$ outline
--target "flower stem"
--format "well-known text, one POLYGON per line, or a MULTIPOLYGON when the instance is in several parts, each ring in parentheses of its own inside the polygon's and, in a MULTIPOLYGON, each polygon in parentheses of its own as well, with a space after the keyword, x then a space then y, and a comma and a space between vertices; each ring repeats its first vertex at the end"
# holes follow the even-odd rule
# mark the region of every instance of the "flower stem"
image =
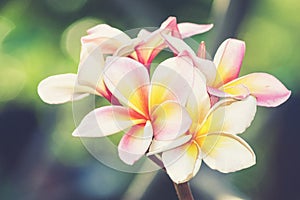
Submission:
POLYGON ((194 200, 190 187, 188 182, 183 183, 179 184, 174 183, 174 186, 179 200, 194 200))
MULTIPOLYGON (((177 184, 173 182, 173 184, 174 186, 179 200, 194 200, 190 187, 188 182, 177 184)), ((161 160, 155 155, 150 155, 152 156, 148 156, 151 160, 159 166, 166 172, 166 169, 165 169, 163 164, 161 160)))

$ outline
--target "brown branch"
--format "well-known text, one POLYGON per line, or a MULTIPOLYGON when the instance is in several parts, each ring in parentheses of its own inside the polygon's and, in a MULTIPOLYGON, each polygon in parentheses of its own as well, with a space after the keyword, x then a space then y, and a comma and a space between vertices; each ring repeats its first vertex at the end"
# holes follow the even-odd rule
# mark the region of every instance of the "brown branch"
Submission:
POLYGON ((179 200, 194 200, 190 187, 188 182, 183 183, 179 184, 174 183, 174 186, 179 200))

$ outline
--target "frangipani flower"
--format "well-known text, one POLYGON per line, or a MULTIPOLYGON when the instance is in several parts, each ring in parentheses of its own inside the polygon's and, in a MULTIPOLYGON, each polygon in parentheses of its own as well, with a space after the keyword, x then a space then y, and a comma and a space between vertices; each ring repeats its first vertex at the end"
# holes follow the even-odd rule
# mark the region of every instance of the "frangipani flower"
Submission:
POLYGON ((194 70, 190 59, 183 56, 177 56, 166 60, 159 64, 152 77, 151 82, 147 70, 142 64, 132 59, 125 57, 112 57, 107 59, 105 71, 103 75, 105 84, 112 93, 122 105, 114 105, 98 108, 86 115, 80 124, 73 133, 73 136, 86 137, 101 137, 110 135, 122 131, 127 132, 122 138, 118 146, 119 156, 126 164, 132 164, 146 153, 153 139, 159 141, 174 141, 178 146, 188 141, 191 136, 187 135, 183 135, 189 128, 191 124, 190 116, 183 106, 187 100, 193 81, 194 70))
MULTIPOLYGON (((256 110, 256 101, 254 97, 250 96, 241 101, 237 101, 233 99, 225 99, 220 101, 210 109, 210 100, 206 90, 206 84, 201 74, 197 68, 198 73, 195 73, 193 89, 193 93, 188 100, 186 107, 192 119, 192 125, 186 134, 193 136, 188 142, 176 148, 166 151, 162 153, 162 160, 168 174, 175 183, 181 183, 186 182, 196 175, 201 165, 202 159, 211 168, 225 173, 237 171, 251 166, 255 164, 255 154, 249 145, 236 134, 242 133, 250 124, 254 117, 256 110)), ((149 154, 157 153, 151 149, 149 154)))
MULTIPOLYGON (((82 38, 82 44, 90 44, 89 48, 85 51, 91 52, 95 46, 101 46, 102 52, 105 54, 114 54, 114 52, 116 56, 128 56, 138 61, 143 64, 148 68, 149 68, 152 61, 159 52, 166 47, 163 38, 161 37, 161 33, 170 34, 175 37, 184 38, 209 31, 213 25, 211 24, 205 24, 203 25, 191 23, 181 23, 177 24, 176 17, 170 17, 162 23, 159 29, 153 32, 150 32, 144 29, 141 30, 136 38, 132 39, 125 33, 121 31, 106 24, 101 24, 94 27, 88 30, 88 35, 82 38)), ((82 54, 86 54, 84 51, 82 54)))
MULTIPOLYGON (((274 107, 280 105, 288 99, 291 93, 278 79, 271 75, 266 73, 252 73, 238 78, 245 52, 245 44, 243 41, 235 39, 228 39, 223 42, 218 49, 214 58, 212 67, 207 68, 200 65, 198 63, 201 58, 197 57, 191 48, 181 40, 170 36, 164 35, 165 40, 171 49, 177 54, 184 51, 188 52, 193 61, 195 66, 199 68, 206 77, 207 80, 208 90, 210 94, 218 97, 231 97, 239 99, 243 99, 250 95, 255 96, 257 100, 257 105, 261 106, 274 107)), ((199 46, 205 49, 203 46, 199 46)))

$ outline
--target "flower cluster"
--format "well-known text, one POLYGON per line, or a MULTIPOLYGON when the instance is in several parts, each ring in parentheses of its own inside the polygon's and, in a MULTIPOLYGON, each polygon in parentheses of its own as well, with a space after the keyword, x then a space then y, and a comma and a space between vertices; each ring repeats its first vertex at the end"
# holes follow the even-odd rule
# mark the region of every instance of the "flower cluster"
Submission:
POLYGON ((211 24, 202 25, 190 23, 177 23, 176 17, 169 17, 158 29, 152 32, 141 29, 136 38, 131 38, 123 32, 106 24, 100 24, 88 30, 86 36, 82 37, 82 47, 79 66, 77 74, 64 74, 48 77, 39 84, 38 92, 43 101, 52 104, 57 104, 81 99, 91 94, 106 98, 112 105, 97 108, 86 115, 73 133, 73 136, 84 137, 99 137, 108 136, 123 131, 124 134, 118 145, 119 158, 129 165, 133 164, 144 155, 155 155, 160 158, 168 174, 175 183, 182 183, 191 179, 199 170, 202 160, 211 168, 226 173, 244 169, 255 164, 255 154, 251 148, 238 134, 242 133, 251 123, 255 115, 257 106, 275 107, 286 101, 290 95, 290 91, 278 80, 274 76, 264 73, 254 73, 239 77, 240 70, 245 52, 245 42, 235 39, 228 39, 221 44, 212 60, 206 58, 205 43, 201 42, 197 54, 182 39, 198 34, 204 33, 212 28, 211 24), (166 48, 170 49, 175 55, 161 62, 150 76, 150 70, 152 62, 161 51, 166 48))

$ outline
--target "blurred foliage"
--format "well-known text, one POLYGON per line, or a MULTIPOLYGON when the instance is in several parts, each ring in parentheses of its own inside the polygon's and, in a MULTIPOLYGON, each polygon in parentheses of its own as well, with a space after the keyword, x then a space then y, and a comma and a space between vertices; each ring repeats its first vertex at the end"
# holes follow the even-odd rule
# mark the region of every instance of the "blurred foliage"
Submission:
POLYGON ((300 10, 300 3, 295 0, 288 0, 283 2, 268 0, 256 2, 252 10, 252 11, 241 27, 239 37, 246 41, 247 50, 242 71, 242 73, 247 73, 257 71, 262 71, 273 74, 283 81, 295 94, 299 92, 298 84, 300 77, 298 72, 300 60, 298 48, 300 44, 299 36, 300 30, 300 19, 297 12, 300 10))

